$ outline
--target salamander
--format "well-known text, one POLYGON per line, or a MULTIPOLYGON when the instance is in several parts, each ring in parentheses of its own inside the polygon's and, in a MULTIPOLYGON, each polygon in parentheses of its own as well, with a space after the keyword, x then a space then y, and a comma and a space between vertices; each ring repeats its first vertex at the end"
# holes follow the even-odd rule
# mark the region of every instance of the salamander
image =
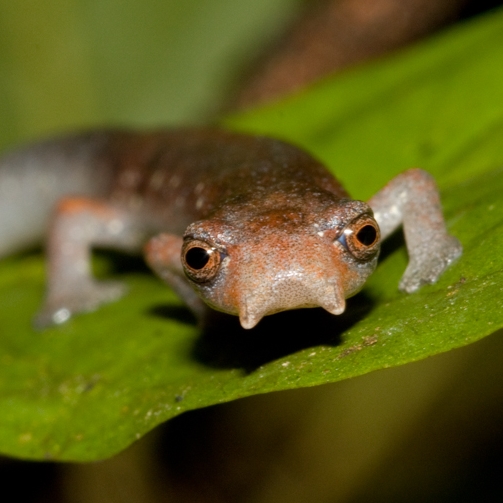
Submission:
POLYGON ((43 307, 36 317, 37 326, 63 323, 76 313, 90 311, 125 294, 124 286, 117 282, 101 282, 93 278, 90 265, 92 247, 106 247, 132 252, 142 252, 151 268, 174 289, 200 318, 208 307, 238 316, 243 328, 253 328, 263 316, 290 309, 320 306, 336 316, 345 310, 346 299, 359 291, 376 266, 382 241, 402 225, 410 260, 398 288, 410 294, 426 283, 433 283, 463 251, 459 241, 447 232, 437 187, 432 177, 421 169, 411 169, 397 176, 367 202, 352 199, 339 182, 316 158, 296 146, 276 139, 212 129, 174 129, 140 133, 132 131, 98 131, 48 140, 7 153, 0 160, 0 255, 4 255, 38 241, 47 229, 47 291, 43 307))

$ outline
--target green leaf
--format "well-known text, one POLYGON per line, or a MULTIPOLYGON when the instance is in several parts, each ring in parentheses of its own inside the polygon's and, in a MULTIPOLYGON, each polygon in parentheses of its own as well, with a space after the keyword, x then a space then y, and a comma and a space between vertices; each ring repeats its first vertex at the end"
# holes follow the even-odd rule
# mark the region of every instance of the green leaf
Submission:
MULTIPOLYGON (((319 310, 300 310, 267 317, 252 331, 240 330, 236 319, 229 317, 201 332, 173 294, 150 275, 141 272, 107 273, 124 277, 131 289, 127 297, 92 314, 79 316, 63 326, 40 332, 32 330, 30 321, 43 293, 43 265, 41 256, 33 253, 8 259, 0 265, 0 423, 0 452, 33 459, 90 460, 111 456, 160 423, 184 411, 260 393, 332 382, 409 362, 476 341, 503 326, 502 292, 503 284, 503 98, 503 13, 499 11, 453 30, 394 57, 329 80, 280 104, 226 120, 227 127, 285 137, 306 147, 335 170, 355 197, 366 199, 399 171, 418 164, 432 172, 440 183, 449 228, 463 243, 465 255, 442 276, 439 282, 412 295, 398 293, 397 284, 406 264, 406 255, 399 237, 387 245, 379 267, 364 291, 349 302, 347 313, 337 318, 319 310)), ((110 257, 104 259, 105 269, 110 266, 110 257)))

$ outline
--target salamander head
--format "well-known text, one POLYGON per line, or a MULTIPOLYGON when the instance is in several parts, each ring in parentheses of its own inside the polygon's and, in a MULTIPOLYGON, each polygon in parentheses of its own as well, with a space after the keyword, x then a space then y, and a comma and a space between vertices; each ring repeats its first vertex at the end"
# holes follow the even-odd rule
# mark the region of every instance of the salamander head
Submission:
POLYGON ((334 314, 341 314, 345 309, 345 299, 357 293, 375 268, 380 245, 379 229, 370 209, 364 202, 347 200, 310 219, 298 212, 273 210, 261 213, 239 224, 214 219, 193 223, 186 231, 181 255, 182 265, 186 276, 200 297, 214 309, 238 315, 244 328, 252 328, 266 315, 290 309, 319 306, 334 314))

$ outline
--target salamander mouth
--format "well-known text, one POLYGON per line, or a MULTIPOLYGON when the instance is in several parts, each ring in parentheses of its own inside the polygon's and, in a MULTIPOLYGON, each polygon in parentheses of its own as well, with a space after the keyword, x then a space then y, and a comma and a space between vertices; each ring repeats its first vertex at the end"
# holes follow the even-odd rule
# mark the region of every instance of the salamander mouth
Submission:
POLYGON ((336 285, 331 285, 323 289, 314 290, 302 288, 303 284, 291 285, 286 282, 281 285, 275 285, 275 297, 269 292, 261 295, 260 292, 247 298, 240 303, 239 310, 239 317, 242 327, 246 329, 250 329, 256 326, 263 317, 283 311, 302 308, 308 308, 321 307, 335 315, 340 315, 345 311, 346 303, 344 296, 340 288, 336 285))

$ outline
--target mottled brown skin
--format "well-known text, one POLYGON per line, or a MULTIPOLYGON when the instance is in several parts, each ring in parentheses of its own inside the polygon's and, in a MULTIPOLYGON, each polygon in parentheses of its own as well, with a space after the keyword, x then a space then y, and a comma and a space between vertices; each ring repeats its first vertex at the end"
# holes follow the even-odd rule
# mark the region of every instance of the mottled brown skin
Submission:
MULTIPOLYGON (((345 299, 359 291, 376 266, 381 240, 403 223, 410 257, 410 264, 401 282, 401 289, 412 292, 425 283, 434 282, 448 265, 462 252, 458 241, 446 232, 436 185, 428 174, 420 170, 409 170, 392 181, 368 203, 351 199, 334 177, 311 155, 293 146, 275 139, 210 130, 187 129, 140 134, 131 132, 101 132, 52 141, 11 154, 0 161, 0 182, 18 172, 23 159, 33 163, 43 158, 46 166, 58 166, 58 180, 70 179, 61 187, 72 187, 72 166, 79 167, 80 177, 72 196, 61 199, 51 220, 48 244, 48 285, 46 303, 36 319, 39 326, 65 322, 73 313, 94 310, 99 304, 119 298, 125 290, 116 282, 96 282, 90 271, 90 248, 97 246, 133 251, 144 249, 147 261, 160 277, 172 286, 198 316, 203 317, 207 306, 238 316, 244 328, 252 328, 265 315, 296 308, 320 306, 336 315, 345 310, 345 299), (79 193, 78 185, 86 185, 86 193, 79 193)), ((30 164, 25 171, 32 173, 30 164)))
MULTIPOLYGON (((190 239, 201 239, 213 244, 227 257, 218 276, 211 281, 195 285, 197 292, 212 308, 239 315, 244 326, 254 326, 263 315, 291 308, 321 306, 337 315, 344 310, 344 299, 360 287, 361 268, 368 275, 375 266, 375 260, 365 267, 350 268, 332 242, 346 223, 361 213, 372 211, 363 203, 352 202, 343 188, 321 164, 305 152, 278 140, 206 130, 177 132, 130 138, 118 138, 112 148, 113 156, 120 159, 117 180, 111 192, 111 200, 123 205, 142 203, 137 211, 156 221, 163 230, 190 239), (286 270, 290 278, 279 279, 277 275, 285 275, 286 270)), ((159 239, 154 240, 147 249, 147 259, 154 269, 172 285, 176 281, 181 241, 175 236, 163 236, 160 252, 154 251, 159 239), (169 257, 159 258, 166 248, 170 249, 169 257)), ((192 298, 189 303, 199 314, 204 309, 192 298)))
POLYGON ((218 130, 192 129, 188 130, 164 131, 150 134, 126 133, 113 134, 105 155, 118 167, 109 197, 114 202, 131 206, 137 203, 139 211, 156 215, 170 231, 182 234, 189 223, 213 214, 223 206, 227 206, 226 212, 232 213, 239 208, 250 212, 257 203, 262 207, 291 206, 310 199, 311 192, 317 198, 328 192, 339 198, 350 198, 344 189, 320 163, 303 151, 286 143, 269 138, 229 133, 218 130))

